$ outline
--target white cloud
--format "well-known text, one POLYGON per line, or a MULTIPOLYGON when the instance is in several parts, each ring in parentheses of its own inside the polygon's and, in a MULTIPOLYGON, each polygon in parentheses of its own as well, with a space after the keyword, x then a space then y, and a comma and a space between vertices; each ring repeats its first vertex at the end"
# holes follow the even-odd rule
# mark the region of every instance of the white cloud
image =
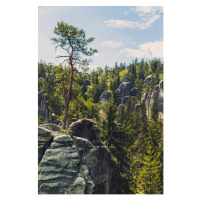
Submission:
POLYGON ((121 46, 122 46, 123 43, 121 42, 109 41, 105 41, 104 43, 103 41, 103 46, 109 46, 107 47, 117 48, 121 46))
POLYGON ((161 13, 163 12, 163 6, 136 6, 138 7, 134 7, 130 8, 130 10, 124 12, 124 15, 126 15, 130 13, 130 12, 134 12, 139 13, 139 16, 143 16, 147 14, 155 14, 156 12, 161 13))
POLYGON ((107 27, 116 28, 124 29, 125 28, 133 28, 131 29, 139 28, 141 30, 147 29, 146 28, 151 26, 152 22, 153 23, 160 18, 160 15, 155 15, 153 16, 148 20, 144 20, 147 22, 139 22, 124 20, 106 20, 105 23, 107 27))
POLYGON ((126 48, 119 51, 119 54, 127 53, 126 54, 127 57, 142 58, 146 58, 150 59, 157 58, 163 58, 163 41, 157 41, 153 42, 149 42, 141 44, 137 46, 137 49, 126 48))
POLYGON ((136 12, 145 14, 149 13, 154 14, 158 11, 159 13, 162 12, 163 12, 163 7, 161 6, 137 6, 135 9, 136 12))
POLYGON ((106 21, 106 25, 111 27, 118 28, 133 28, 138 28, 141 30, 143 30, 151 26, 154 22, 160 18, 160 13, 164 12, 163 11, 163 7, 161 6, 136 6, 138 7, 133 7, 129 9, 130 10, 124 12, 124 15, 126 15, 132 12, 134 12, 138 14, 140 18, 140 22, 129 21, 123 20, 113 21, 115 20, 106 21))

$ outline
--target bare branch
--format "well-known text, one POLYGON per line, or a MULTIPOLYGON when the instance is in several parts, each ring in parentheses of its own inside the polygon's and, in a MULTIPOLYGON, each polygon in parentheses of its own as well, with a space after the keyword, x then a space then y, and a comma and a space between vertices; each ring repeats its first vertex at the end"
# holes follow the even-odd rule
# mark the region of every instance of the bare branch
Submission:
POLYGON ((69 50, 61 46, 61 48, 67 51, 68 53, 69 54, 70 54, 69 50))

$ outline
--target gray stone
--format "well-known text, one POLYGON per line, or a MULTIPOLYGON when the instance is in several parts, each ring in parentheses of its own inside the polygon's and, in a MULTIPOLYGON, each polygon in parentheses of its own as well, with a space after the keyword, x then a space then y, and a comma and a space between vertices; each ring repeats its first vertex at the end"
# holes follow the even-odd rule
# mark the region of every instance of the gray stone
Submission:
POLYGON ((99 100, 100 104, 104 104, 108 102, 109 98, 111 97, 111 93, 109 92, 104 91, 100 97, 99 100))
POLYGON ((151 80, 152 75, 150 75, 146 77, 144 81, 143 88, 146 88, 146 85, 150 85, 149 84, 151 80))
POLYGON ((60 123, 60 122, 57 118, 57 116, 53 113, 52 115, 51 122, 57 125, 61 124, 60 123))
POLYGON ((163 90, 163 85, 164 83, 162 79, 159 83, 159 86, 160 90, 163 90))
POLYGON ((163 88, 163 81, 162 79, 159 83, 159 85, 155 86, 151 94, 146 93, 144 94, 143 99, 145 100, 146 106, 146 112, 149 119, 150 119, 151 112, 151 108, 153 101, 154 97, 156 100, 158 105, 159 117, 159 118, 163 119, 163 95, 164 97, 163 88))
MULTIPOLYGON (((84 194, 85 188, 89 179, 96 181, 97 167, 96 161, 97 157, 97 151, 95 147, 87 140, 82 138, 76 138, 72 139, 70 135, 63 135, 61 136, 56 136, 52 142, 53 148, 48 148, 45 153, 40 163, 38 168, 39 172, 38 179, 38 183, 39 189, 38 187, 39 194, 65 194, 63 193, 72 194, 84 194)), ((91 186, 87 186, 91 189, 91 186)))
POLYGON ((131 80, 127 77, 126 76, 123 80, 123 82, 131 82, 131 80))
MULTIPOLYGON (((80 119, 70 125, 69 129, 72 136, 76 136, 84 138, 90 141, 92 145, 96 146, 97 151, 97 155, 96 152, 95 152, 88 154, 86 150, 87 155, 85 157, 84 161, 88 167, 89 171, 90 171, 90 175, 95 185, 95 194, 115 194, 116 192, 116 181, 114 177, 112 176, 115 176, 114 161, 112 159, 111 154, 107 148, 103 143, 100 137, 100 130, 99 128, 93 120, 87 119, 80 119), (97 168, 93 170, 95 163, 97 164, 97 168)), ((86 149, 90 149, 89 145, 86 149)), ((82 146, 85 146, 85 145, 82 144, 82 146)), ((79 142, 79 146, 81 146, 79 142)), ((83 142, 84 140, 80 141, 83 142)))
POLYGON ((138 93, 138 89, 135 87, 131 89, 131 96, 136 96, 138 93))
POLYGON ((138 92, 138 89, 136 87, 132 88, 132 84, 129 78, 125 77, 127 78, 124 78, 124 80, 120 85, 118 89, 116 90, 117 94, 118 105, 122 104, 126 104, 128 102, 128 98, 129 100, 132 96, 136 96, 138 92))
POLYGON ((85 190, 85 184, 86 186, 85 180, 81 177, 77 177, 73 184, 71 185, 69 189, 66 189, 65 194, 84 194, 85 190))
MULTIPOLYGON (((114 167, 114 162, 109 151, 103 143, 100 137, 100 129, 94 121, 89 119, 83 119, 75 122, 70 125, 69 130, 70 135, 58 135, 54 137, 52 142, 45 150, 38 167, 38 193, 42 194, 112 194, 116 193, 116 175, 114 167)), ((47 127, 48 123, 45 128, 45 125, 39 127, 41 135, 43 132, 43 137, 47 137, 51 136, 53 132, 53 128, 47 127)))
MULTIPOLYGON (((143 89, 145 89, 147 85, 150 85, 150 82, 152 78, 152 75, 150 75, 146 77, 143 84, 143 89)), ((157 83, 158 84, 160 80, 158 79, 160 78, 153 78, 157 80, 155 80, 157 83)))
POLYGON ((51 134, 51 131, 43 127, 38 127, 38 163, 40 162, 46 150, 50 145, 53 140, 53 138, 51 134))
POLYGON ((136 104, 135 110, 136 109, 139 114, 140 111, 140 106, 141 108, 140 104, 136 104))
POLYGON ((61 127, 57 125, 49 123, 50 124, 43 124, 39 125, 39 127, 47 129, 50 131, 61 131, 61 127))
POLYGON ((42 120, 46 123, 50 123, 49 116, 49 112, 47 99, 47 95, 45 95, 43 91, 42 91, 38 93, 38 117, 42 117, 42 120))

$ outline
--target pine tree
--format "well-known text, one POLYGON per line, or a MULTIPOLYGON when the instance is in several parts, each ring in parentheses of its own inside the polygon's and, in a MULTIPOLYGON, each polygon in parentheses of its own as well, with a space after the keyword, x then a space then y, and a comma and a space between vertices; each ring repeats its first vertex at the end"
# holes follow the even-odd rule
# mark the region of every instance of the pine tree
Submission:
POLYGON ((145 155, 144 153, 143 160, 143 167, 140 169, 139 174, 137 178, 137 193, 142 194, 159 194, 160 192, 161 183, 159 173, 158 171, 159 167, 159 163, 156 158, 156 155, 152 147, 151 140, 150 136, 147 140, 146 147, 147 151, 145 155))
POLYGON ((88 51, 87 45, 92 42, 95 38, 90 38, 86 39, 85 32, 83 29, 79 29, 75 27, 61 21, 57 23, 57 27, 55 27, 54 32, 57 36, 57 38, 50 38, 58 45, 55 47, 59 47, 66 51, 66 55, 59 55, 58 58, 66 58, 63 62, 67 63, 70 67, 70 77, 67 96, 65 98, 65 109, 63 121, 62 125, 62 129, 68 129, 69 124, 68 119, 69 104, 71 99, 71 94, 74 75, 74 71, 78 72, 75 68, 76 65, 83 66, 87 66, 90 62, 86 59, 81 59, 81 54, 85 55, 86 56, 92 56, 95 52, 96 54, 97 50, 90 48, 88 51))

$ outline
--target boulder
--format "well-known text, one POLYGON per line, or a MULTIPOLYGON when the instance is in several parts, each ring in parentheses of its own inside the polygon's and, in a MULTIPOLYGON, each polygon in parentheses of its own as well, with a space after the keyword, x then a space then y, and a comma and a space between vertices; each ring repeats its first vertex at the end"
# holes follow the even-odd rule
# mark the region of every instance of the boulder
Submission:
POLYGON ((67 136, 60 132, 60 127, 54 124, 47 124, 39 126, 40 134, 44 134, 41 136, 50 139, 42 142, 46 144, 45 149, 41 155, 40 153, 40 160, 38 168, 38 193, 41 194, 116 194, 116 175, 114 166, 114 162, 109 151, 100 138, 100 129, 94 121, 89 119, 80 119, 70 125, 67 136), (53 135, 54 131, 60 133, 60 135, 53 135))
POLYGON ((60 121, 58 121, 57 116, 53 113, 52 115, 51 122, 57 125, 61 124, 60 123, 60 121))
POLYGON ((104 91, 100 97, 99 100, 100 104, 104 104, 107 103, 107 102, 111 96, 111 93, 109 92, 104 91))
POLYGON ((55 124, 54 124, 48 123, 50 124, 42 124, 38 126, 41 128, 45 128, 51 131, 61 131, 61 127, 55 124))

